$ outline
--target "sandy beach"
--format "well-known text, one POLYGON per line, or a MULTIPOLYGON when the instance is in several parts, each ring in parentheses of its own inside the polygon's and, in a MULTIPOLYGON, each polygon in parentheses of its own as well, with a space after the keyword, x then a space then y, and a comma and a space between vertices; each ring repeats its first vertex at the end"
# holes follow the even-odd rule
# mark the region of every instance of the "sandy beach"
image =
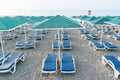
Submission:
MULTIPOLYGON (((41 72, 42 62, 45 57, 48 53, 56 53, 57 55, 57 51, 52 51, 52 43, 55 39, 54 35, 57 33, 57 30, 53 30, 49 31, 48 32, 47 34, 43 34, 44 37, 43 40, 39 40, 37 41, 37 45, 35 49, 26 49, 16 50, 15 47, 16 42, 21 39, 24 39, 24 34, 21 34, 20 37, 13 40, 6 40, 6 44, 4 45, 4 49, 6 52, 10 52, 14 53, 19 51, 23 51, 25 54, 26 59, 25 60, 24 62, 21 62, 17 64, 17 69, 15 73, 14 74, 8 73, 0 74, 0 80, 114 80, 114 76, 113 71, 109 66, 104 66, 101 59, 103 55, 113 55, 117 58, 120 52, 120 41, 111 39, 106 37, 106 35, 105 35, 102 37, 109 41, 110 41, 115 44, 118 48, 116 51, 95 51, 89 46, 88 45, 89 40, 83 40, 85 39, 81 38, 81 35, 78 29, 69 29, 68 32, 70 36, 70 40, 72 44, 72 50, 68 51, 61 51, 64 53, 72 53, 75 59, 75 63, 77 72, 74 74, 61 74, 60 71, 59 66, 58 68, 57 75, 53 75, 53 74, 47 76, 43 75, 43 77, 41 72)), ((32 32, 28 32, 27 35, 31 33, 32 32)), ((1 51, 1 47, 0 49, 1 51)))

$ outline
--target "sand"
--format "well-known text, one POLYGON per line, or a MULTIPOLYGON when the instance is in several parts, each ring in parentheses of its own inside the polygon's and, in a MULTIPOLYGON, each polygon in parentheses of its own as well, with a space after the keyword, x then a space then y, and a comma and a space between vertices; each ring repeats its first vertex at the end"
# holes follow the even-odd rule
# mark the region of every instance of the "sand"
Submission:
MULTIPOLYGON (((118 46, 118 49, 115 51, 94 51, 91 46, 90 48, 88 45, 89 40, 85 40, 82 38, 81 37, 81 33, 80 35, 79 30, 76 29, 68 30, 68 31, 70 35, 70 40, 72 43, 72 50, 68 51, 61 51, 64 52, 71 52, 75 59, 75 63, 77 72, 74 74, 62 74, 61 75, 60 70, 58 67, 57 75, 53 75, 53 74, 47 76, 45 75, 42 76, 41 70, 42 64, 42 62, 45 57, 48 53, 57 53, 57 51, 52 51, 52 41, 56 40, 55 39, 54 36, 57 32, 56 30, 50 31, 49 30, 47 34, 43 34, 44 36, 43 40, 38 40, 37 45, 38 46, 34 49, 28 49, 16 50, 15 47, 16 42, 21 39, 24 39, 24 34, 21 34, 19 38, 17 38, 14 40, 6 40, 6 45, 5 43, 4 48, 6 52, 10 52, 14 53, 20 51, 24 51, 25 55, 26 58, 24 62, 19 62, 17 65, 17 69, 15 73, 14 74, 8 73, 0 74, 0 80, 114 80, 114 76, 113 71, 109 66, 105 66, 102 64, 101 57, 106 54, 109 55, 113 55, 117 57, 119 55, 120 51, 120 41, 115 40, 107 38, 105 34, 103 37, 109 41, 113 42, 114 44, 118 46)), ((28 32, 27 35, 31 33, 32 32, 28 32)))

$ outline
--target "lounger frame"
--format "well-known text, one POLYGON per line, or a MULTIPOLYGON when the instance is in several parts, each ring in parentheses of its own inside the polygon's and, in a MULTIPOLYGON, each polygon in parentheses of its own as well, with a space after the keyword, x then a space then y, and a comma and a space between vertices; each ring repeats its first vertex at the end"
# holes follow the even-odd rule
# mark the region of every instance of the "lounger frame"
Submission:
POLYGON ((25 59, 24 53, 22 56, 16 59, 14 63, 9 69, 0 71, 0 73, 5 73, 9 72, 13 74, 16 70, 16 65, 18 61, 24 61, 25 59))
MULTIPOLYGON (((103 44, 107 50, 116 50, 117 48, 118 47, 114 48, 109 48, 111 47, 104 45, 106 44, 103 44)), ((113 43, 109 42, 108 41, 109 44, 114 45, 113 43)))
POLYGON ((62 71, 62 59, 59 61, 61 62, 60 67, 61 73, 76 73, 75 60, 72 56, 72 60, 74 67, 74 71, 62 71))
POLYGON ((104 48, 99 48, 96 46, 95 45, 93 42, 89 41, 89 46, 92 46, 95 51, 100 50, 105 50, 105 46, 104 48))
POLYGON ((43 70, 46 58, 48 57, 46 56, 47 57, 43 59, 41 71, 43 75, 45 73, 46 74, 50 74, 54 73, 57 74, 57 57, 56 60, 56 70, 52 71, 45 71, 43 70))
POLYGON ((103 55, 102 59, 102 63, 105 65, 108 65, 113 69, 114 73, 114 77, 117 78, 119 77, 120 73, 119 71, 115 69, 115 65, 109 60, 107 60, 103 55))
POLYGON ((58 48, 55 48, 54 46, 54 42, 52 42, 52 50, 58 50, 59 48, 60 46, 61 48, 61 43, 58 43, 58 48))
POLYGON ((62 49, 65 50, 71 50, 72 49, 72 45, 70 41, 69 40, 70 44, 70 47, 69 48, 65 48, 63 44, 63 41, 62 44, 62 49))

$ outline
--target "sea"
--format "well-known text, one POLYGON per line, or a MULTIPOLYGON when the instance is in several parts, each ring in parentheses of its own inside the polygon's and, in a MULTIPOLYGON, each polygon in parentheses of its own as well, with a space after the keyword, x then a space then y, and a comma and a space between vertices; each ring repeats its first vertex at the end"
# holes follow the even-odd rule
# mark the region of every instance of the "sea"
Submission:
MULTIPOLYGON (((73 16, 88 15, 88 10, 10 10, 6 11, 0 11, 0 16, 52 16, 61 15, 68 16, 70 16, 68 17, 73 16)), ((91 16, 120 16, 120 10, 91 10, 91 16)))

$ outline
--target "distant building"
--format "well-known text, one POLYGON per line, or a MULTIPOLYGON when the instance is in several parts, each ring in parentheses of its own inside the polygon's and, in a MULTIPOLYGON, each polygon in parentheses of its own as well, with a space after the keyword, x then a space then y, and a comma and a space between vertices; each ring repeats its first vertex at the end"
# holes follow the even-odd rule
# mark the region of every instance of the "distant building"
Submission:
POLYGON ((88 16, 91 16, 91 12, 93 11, 89 10, 88 11, 88 16))

